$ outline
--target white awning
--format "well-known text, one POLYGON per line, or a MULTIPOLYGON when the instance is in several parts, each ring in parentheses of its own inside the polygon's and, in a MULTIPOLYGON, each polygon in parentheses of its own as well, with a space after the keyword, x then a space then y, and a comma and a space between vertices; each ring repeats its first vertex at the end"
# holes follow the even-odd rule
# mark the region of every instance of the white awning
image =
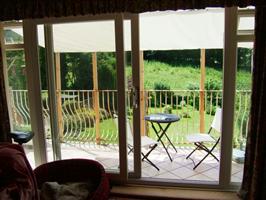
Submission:
MULTIPOLYGON (((140 14, 140 50, 167 50, 190 49, 219 49, 223 48, 224 34, 224 9, 206 9, 205 10, 189 11, 171 11, 146 13, 140 14)), ((115 34, 114 21, 95 21, 93 22, 72 23, 64 24, 53 24, 54 50, 56 52, 115 52, 115 34)), ((125 50, 129 51, 131 50, 130 23, 127 19, 124 24, 125 40, 125 50)), ((44 37, 43 26, 38 26, 39 41, 39 45, 44 47, 44 37)), ((241 26, 245 27, 249 24, 252 24, 252 19, 241 22, 241 26)), ((245 43, 240 46, 251 47, 245 43)))

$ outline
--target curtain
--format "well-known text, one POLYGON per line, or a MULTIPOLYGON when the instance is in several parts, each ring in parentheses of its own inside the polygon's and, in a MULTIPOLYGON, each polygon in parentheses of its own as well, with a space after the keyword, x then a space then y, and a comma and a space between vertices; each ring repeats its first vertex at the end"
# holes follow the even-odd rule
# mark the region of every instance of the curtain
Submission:
POLYGON ((9 118, 8 113, 7 101, 6 100, 4 75, 2 57, 2 52, 0 48, 0 142, 9 142, 11 141, 9 136, 10 130, 9 118))
POLYGON ((7 1, 1 1, 0 12, 0 20, 14 20, 32 18, 57 17, 82 15, 89 14, 98 14, 109 13, 122 12, 139 13, 148 11, 165 10, 190 9, 198 9, 208 7, 217 7, 234 6, 245 7, 249 5, 256 5, 256 6, 264 4, 265 6, 265 1, 259 0, 22 0, 9 0, 7 1))
POLYGON ((250 123, 247 141, 246 155, 245 162, 244 171, 244 175, 241 189, 239 193, 243 200, 250 200, 257 199, 259 200, 266 199, 266 42, 265 38, 266 34, 266 7, 256 7, 256 24, 255 33, 256 37, 255 42, 254 69, 253 74, 252 103, 251 110, 250 123))

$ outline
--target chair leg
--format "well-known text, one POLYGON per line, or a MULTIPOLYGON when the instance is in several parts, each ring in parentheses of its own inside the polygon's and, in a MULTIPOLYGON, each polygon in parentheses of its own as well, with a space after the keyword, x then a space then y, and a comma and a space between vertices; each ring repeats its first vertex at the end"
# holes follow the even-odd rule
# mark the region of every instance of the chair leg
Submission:
MULTIPOLYGON (((151 161, 149 160, 151 159, 148 159, 149 154, 154 150, 157 145, 156 143, 155 145, 153 145, 149 151, 145 154, 142 152, 141 151, 142 157, 142 159, 140 160, 144 161, 145 161, 145 160, 159 171, 159 168, 151 161)), ((128 149, 129 149, 128 155, 135 150, 134 149, 134 148, 128 145, 128 149)))
POLYGON ((206 159, 209 154, 208 152, 208 154, 204 156, 204 158, 197 163, 194 167, 193 170, 194 170, 206 159))
POLYGON ((203 150, 207 152, 207 154, 202 158, 204 159, 202 159, 194 166, 193 170, 194 170, 209 156, 207 155, 212 155, 219 163, 219 160, 212 152, 215 148, 219 142, 220 139, 218 139, 216 143, 215 143, 211 149, 209 149, 204 145, 202 143, 196 144, 198 148, 203 150))
POLYGON ((141 153, 143 157, 142 156, 142 161, 147 160, 148 162, 149 163, 159 171, 159 169, 153 162, 148 159, 148 157, 153 150, 157 147, 157 144, 153 145, 152 147, 146 154, 142 153, 141 153))
POLYGON ((195 149, 185 158, 187 159, 197 150, 200 148, 196 145, 195 149))
POLYGON ((133 152, 133 147, 132 147, 128 145, 128 150, 129 148, 128 155, 132 152, 133 152))
POLYGON ((159 171, 159 168, 149 159, 148 158, 144 153, 141 153, 143 157, 142 160, 142 161, 146 161, 154 167, 159 171))
POLYGON ((145 157, 148 157, 151 152, 157 147, 157 144, 156 144, 154 145, 153 145, 149 151, 145 154, 145 157))

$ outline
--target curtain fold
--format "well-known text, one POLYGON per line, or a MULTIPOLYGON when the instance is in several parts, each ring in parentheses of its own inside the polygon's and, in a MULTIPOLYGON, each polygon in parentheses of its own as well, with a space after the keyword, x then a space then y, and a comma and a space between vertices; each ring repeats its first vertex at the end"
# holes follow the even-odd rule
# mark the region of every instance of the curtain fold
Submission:
POLYGON ((244 173, 242 185, 241 189, 239 193, 242 199, 247 200, 259 199, 258 200, 266 199, 266 131, 266 63, 266 42, 265 38, 266 34, 266 7, 256 7, 256 14, 255 18, 256 22, 255 33, 255 53, 254 58, 253 81, 251 103, 252 101, 250 119, 245 160, 244 173))
POLYGON ((192 9, 200 9, 208 7, 226 7, 234 6, 245 7, 249 5, 266 5, 265 1, 257 0, 155 0, 87 0, 22 0, 10 0, 6 1, 2 1, 0 8, 0 20, 14 20, 34 18, 54 17, 73 16, 89 14, 97 14, 110 13, 123 12, 138 13, 150 11, 165 10, 192 9))
POLYGON ((5 87, 4 74, 3 67, 2 56, 1 45, 0 48, 0 142, 11 142, 10 135, 10 127, 8 111, 7 100, 6 101, 5 87))

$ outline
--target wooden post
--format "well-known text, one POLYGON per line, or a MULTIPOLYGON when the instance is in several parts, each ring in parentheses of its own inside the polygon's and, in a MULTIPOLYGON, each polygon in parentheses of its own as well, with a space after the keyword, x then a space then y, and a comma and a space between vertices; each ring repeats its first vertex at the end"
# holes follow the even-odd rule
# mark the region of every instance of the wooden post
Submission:
POLYGON ((96 52, 93 52, 92 55, 92 59, 93 77, 93 104, 95 116, 95 125, 96 139, 96 143, 99 144, 100 144, 100 117, 99 100, 98 82, 97 65, 97 56, 96 52))
POLYGON ((199 105, 200 123, 200 133, 204 133, 205 129, 205 118, 204 111, 205 101, 204 103, 205 96, 204 92, 205 74, 205 49, 201 49, 201 53, 200 66, 201 64, 200 71, 201 75, 200 80, 200 100, 199 105))
POLYGON ((141 119, 140 123, 141 129, 140 127, 141 134, 142 136, 146 135, 146 125, 144 117, 145 117, 146 111, 145 113, 146 107, 145 109, 146 105, 145 95, 144 86, 144 66, 143 51, 140 51, 140 113, 141 119))
POLYGON ((63 135, 64 137, 63 130, 63 124, 62 107, 61 90, 61 68, 60 57, 60 53, 55 53, 55 57, 56 75, 56 92, 57 104, 58 122, 58 127, 60 139, 61 143, 63 140, 63 135))

